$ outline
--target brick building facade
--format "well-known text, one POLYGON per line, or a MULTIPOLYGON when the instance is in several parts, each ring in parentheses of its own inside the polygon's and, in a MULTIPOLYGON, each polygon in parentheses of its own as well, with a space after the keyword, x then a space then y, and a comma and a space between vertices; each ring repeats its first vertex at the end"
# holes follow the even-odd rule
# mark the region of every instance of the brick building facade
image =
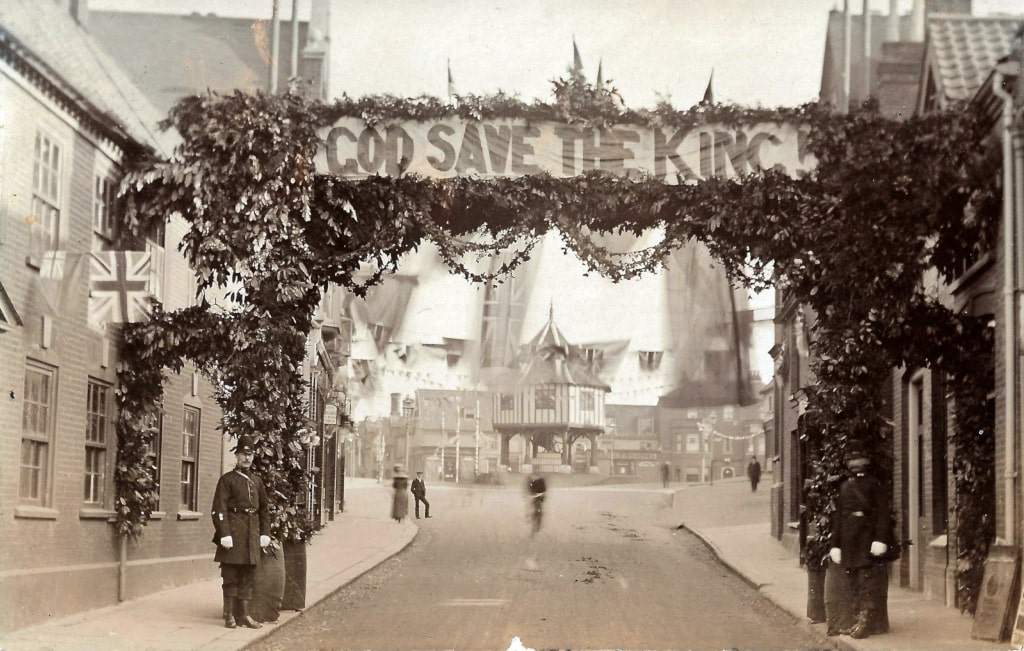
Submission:
MULTIPOLYGON (((4 399, 0 404, 0 422, 7 435, 0 447, 5 472, 0 475, 0 533, 5 545, 0 561, 0 630, 6 631, 215 575, 208 510, 214 486, 224 467, 225 446, 218 426, 221 415, 209 383, 187 368, 167 382, 153 468, 160 486, 159 510, 138 540, 121 539, 115 528, 116 403, 119 324, 89 322, 90 252, 111 251, 117 244, 117 185, 126 156, 143 149, 169 154, 174 141, 155 127, 160 117, 75 20, 74 5, 17 2, 0 6, 0 260, 2 264, 0 367, 4 399), (64 253, 63 271, 57 275, 52 265, 55 250, 64 253)), ((191 271, 175 249, 185 224, 172 220, 163 229, 132 245, 153 255, 146 288, 170 309, 187 306, 196 292, 191 271)))

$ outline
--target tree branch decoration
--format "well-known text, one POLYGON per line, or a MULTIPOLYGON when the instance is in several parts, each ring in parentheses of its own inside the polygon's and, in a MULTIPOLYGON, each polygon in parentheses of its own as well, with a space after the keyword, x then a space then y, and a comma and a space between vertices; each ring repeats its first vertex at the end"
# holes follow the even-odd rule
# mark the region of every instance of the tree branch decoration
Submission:
POLYGON ((457 107, 432 98, 373 97, 322 104, 287 95, 212 94, 181 100, 165 122, 184 137, 172 160, 139 160, 123 184, 130 227, 139 234, 176 212, 190 224, 181 246, 205 290, 232 284, 235 308, 219 311, 206 304, 178 312, 162 312, 150 323, 126 329, 122 373, 118 515, 122 533, 139 534, 154 505, 146 420, 159 396, 157 377, 189 357, 223 387, 224 428, 232 435, 249 434, 258 441, 257 465, 275 496, 276 525, 285 537, 308 540, 310 524, 292 506, 305 485, 298 459, 302 449, 303 345, 323 288, 334 283, 361 295, 423 241, 433 242, 452 271, 479 283, 495 277, 474 271, 465 258, 514 250, 498 273, 507 273, 529 258, 532 242, 554 228, 591 270, 620 281, 658 270, 670 251, 690 241, 705 243, 736 283, 757 289, 776 282, 792 300, 815 310, 813 384, 805 388, 810 396, 807 428, 819 471, 813 480, 810 518, 820 536, 827 535, 845 441, 854 436, 868 443, 878 458, 892 445, 882 410, 882 387, 892 367, 929 367, 943 373, 957 410, 956 433, 959 537, 965 609, 972 610, 978 569, 992 538, 991 467, 991 421, 977 388, 991 385, 991 372, 977 362, 991 352, 991 336, 984 321, 949 310, 921 287, 922 274, 933 268, 948 281, 993 243, 998 214, 997 159, 988 154, 985 122, 965 109, 898 122, 881 116, 872 105, 842 116, 821 103, 775 110, 713 104, 675 111, 666 101, 652 110, 627 110, 614 88, 572 78, 554 81, 555 102, 526 104, 511 96, 460 97, 457 107), (458 116, 470 120, 494 117, 563 121, 601 126, 624 123, 686 127, 708 124, 735 126, 784 121, 810 126, 808 149, 817 157, 817 168, 798 179, 771 170, 733 179, 711 178, 696 184, 667 185, 648 178, 622 178, 595 171, 560 180, 543 174, 518 178, 432 180, 412 175, 352 180, 315 174, 316 131, 342 116, 360 118, 368 124, 458 116), (665 235, 656 246, 625 256, 613 254, 594 242, 593 234, 640 233, 656 228, 665 235), (367 265, 376 271, 367 281, 356 276, 367 265))

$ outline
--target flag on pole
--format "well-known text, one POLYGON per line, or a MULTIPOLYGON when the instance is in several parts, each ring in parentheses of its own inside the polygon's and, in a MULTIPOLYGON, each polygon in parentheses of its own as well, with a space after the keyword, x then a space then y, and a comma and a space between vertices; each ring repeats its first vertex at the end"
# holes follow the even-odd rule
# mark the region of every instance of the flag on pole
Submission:
POLYGON ((581 57, 574 37, 573 38, 573 67, 572 72, 574 76, 583 77, 583 66, 581 57))
POLYGON ((712 85, 713 83, 713 68, 709 79, 701 104, 708 105, 715 103, 713 89, 712 85))
POLYGON ((449 59, 447 63, 447 91, 449 100, 450 100, 457 96, 457 92, 453 78, 449 59))
POLYGON ((149 320, 151 311, 150 274, 152 256, 149 251, 107 251, 91 253, 90 268, 90 283, 89 316, 90 325, 101 326, 106 323, 140 322, 149 320))

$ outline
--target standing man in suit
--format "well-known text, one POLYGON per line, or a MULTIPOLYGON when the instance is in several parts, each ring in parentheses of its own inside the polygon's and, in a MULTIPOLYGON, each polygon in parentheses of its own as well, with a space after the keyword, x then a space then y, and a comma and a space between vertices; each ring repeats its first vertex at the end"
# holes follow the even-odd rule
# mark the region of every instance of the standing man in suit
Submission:
POLYGON ((217 546, 214 560, 220 563, 223 586, 223 615, 226 628, 235 628, 238 624, 258 630, 262 625, 249 617, 248 606, 253 594, 256 568, 260 561, 261 550, 270 544, 269 529, 270 523, 267 494, 260 477, 250 471, 255 453, 252 437, 241 435, 235 449, 236 467, 222 476, 216 486, 211 511, 215 532, 213 541, 217 546))
POLYGON ((420 519, 420 503, 422 502, 425 507, 425 517, 430 519, 430 505, 425 496, 426 490, 422 471, 417 471, 416 476, 411 485, 411 491, 415 499, 415 518, 420 519))

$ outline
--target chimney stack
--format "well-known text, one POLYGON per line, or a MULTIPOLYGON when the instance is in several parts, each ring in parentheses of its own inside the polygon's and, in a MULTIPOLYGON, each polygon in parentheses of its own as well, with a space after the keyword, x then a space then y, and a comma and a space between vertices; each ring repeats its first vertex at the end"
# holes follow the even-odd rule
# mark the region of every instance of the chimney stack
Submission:
POLYGON ((901 40, 900 33, 900 17, 898 7, 898 0, 889 0, 889 12, 886 19, 886 42, 897 42, 901 40))

